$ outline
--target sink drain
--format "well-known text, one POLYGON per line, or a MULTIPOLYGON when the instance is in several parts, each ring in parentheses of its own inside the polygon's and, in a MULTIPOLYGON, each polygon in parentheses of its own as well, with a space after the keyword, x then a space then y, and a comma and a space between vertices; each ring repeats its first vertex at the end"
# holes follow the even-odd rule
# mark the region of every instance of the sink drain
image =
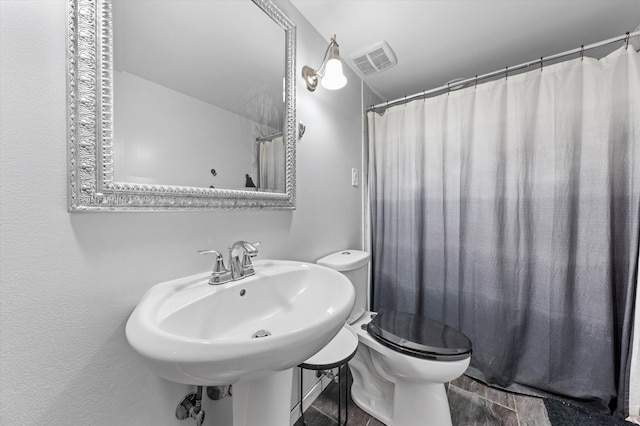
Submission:
POLYGON ((270 332, 266 330, 262 329, 257 331, 252 335, 252 338, 259 338, 266 337, 271 335, 271 332, 270 332))

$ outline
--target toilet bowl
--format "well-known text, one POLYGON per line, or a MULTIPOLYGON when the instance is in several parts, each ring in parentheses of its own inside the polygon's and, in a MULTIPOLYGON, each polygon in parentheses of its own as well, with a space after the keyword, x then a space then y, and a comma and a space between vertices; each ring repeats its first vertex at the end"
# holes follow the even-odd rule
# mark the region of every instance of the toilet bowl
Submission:
MULTIPOLYGON (((466 337, 452 328, 429 319, 391 311, 378 313, 366 312, 359 320, 346 326, 358 335, 359 344, 356 354, 349 364, 353 377, 352 398, 361 409, 389 426, 446 426, 452 424, 444 383, 451 381, 462 375, 469 365, 471 353, 471 345, 466 337), (388 331, 377 333, 376 326, 371 323, 378 319, 400 316, 408 315, 409 326, 401 325, 391 333, 398 338, 396 343, 383 337, 388 331), (414 332, 412 341, 397 335, 410 330, 413 325, 422 329, 431 338, 438 340, 440 334, 444 343, 421 344, 413 340, 420 340, 414 332)), ((393 328, 388 324, 384 324, 389 330, 393 328)))
POLYGON ((364 411, 389 426, 448 426, 452 423, 444 384, 462 375, 469 365, 471 354, 471 343, 466 336, 453 328, 428 318, 412 314, 392 311, 373 312, 365 310, 368 285, 366 274, 369 257, 368 253, 354 250, 346 250, 322 258, 316 263, 344 272, 356 288, 356 306, 346 325, 358 338, 358 348, 349 365, 353 378, 351 393, 354 402, 364 411), (364 279, 359 273, 365 270, 364 279))

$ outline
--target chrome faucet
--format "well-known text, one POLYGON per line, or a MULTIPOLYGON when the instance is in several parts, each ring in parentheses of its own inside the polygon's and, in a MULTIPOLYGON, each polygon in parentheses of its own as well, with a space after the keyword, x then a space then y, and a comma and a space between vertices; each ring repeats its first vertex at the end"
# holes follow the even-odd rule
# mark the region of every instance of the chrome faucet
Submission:
POLYGON ((201 250, 197 252, 202 255, 211 254, 215 255, 215 262, 208 283, 212 285, 224 284, 229 282, 239 280, 247 276, 254 275, 255 272, 250 259, 258 254, 257 246, 261 243, 249 243, 245 241, 236 241, 229 249, 229 264, 231 268, 227 269, 224 263, 223 256, 215 250, 201 250))
POLYGON ((236 241, 229 249, 229 260, 231 279, 235 281, 254 274, 255 272, 250 259, 258 254, 258 250, 256 247, 261 243, 249 243, 245 241, 236 241))

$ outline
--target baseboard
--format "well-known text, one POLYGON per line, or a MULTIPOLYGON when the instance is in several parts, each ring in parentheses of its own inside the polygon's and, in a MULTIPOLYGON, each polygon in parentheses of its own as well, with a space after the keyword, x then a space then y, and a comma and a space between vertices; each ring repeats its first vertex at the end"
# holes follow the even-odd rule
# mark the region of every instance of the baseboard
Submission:
POLYGON ((633 423, 640 425, 640 416, 630 416, 626 418, 627 423, 628 422, 633 423))

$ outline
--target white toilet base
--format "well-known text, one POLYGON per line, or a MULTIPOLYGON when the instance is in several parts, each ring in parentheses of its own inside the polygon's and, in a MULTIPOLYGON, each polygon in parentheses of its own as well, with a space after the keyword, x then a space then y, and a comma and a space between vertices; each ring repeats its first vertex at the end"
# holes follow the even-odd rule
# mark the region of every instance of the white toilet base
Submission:
POLYGON ((370 364, 357 354, 355 358, 349 363, 354 378, 351 393, 353 401, 364 411, 389 426, 451 426, 452 422, 444 383, 407 382, 396 378, 394 384, 383 379, 376 374, 372 374, 365 365, 370 364))
POLYGON ((451 426, 452 424, 445 388, 443 384, 430 385, 431 389, 424 389, 424 385, 408 386, 402 391, 395 393, 392 408, 391 401, 369 396, 360 386, 353 385, 351 389, 352 399, 362 410, 389 426, 423 426, 428 425, 451 426))
POLYGON ((354 383, 351 388, 351 397, 355 404, 366 413, 387 425, 391 424, 390 416, 392 412, 391 400, 387 400, 367 394, 362 387, 354 383))

